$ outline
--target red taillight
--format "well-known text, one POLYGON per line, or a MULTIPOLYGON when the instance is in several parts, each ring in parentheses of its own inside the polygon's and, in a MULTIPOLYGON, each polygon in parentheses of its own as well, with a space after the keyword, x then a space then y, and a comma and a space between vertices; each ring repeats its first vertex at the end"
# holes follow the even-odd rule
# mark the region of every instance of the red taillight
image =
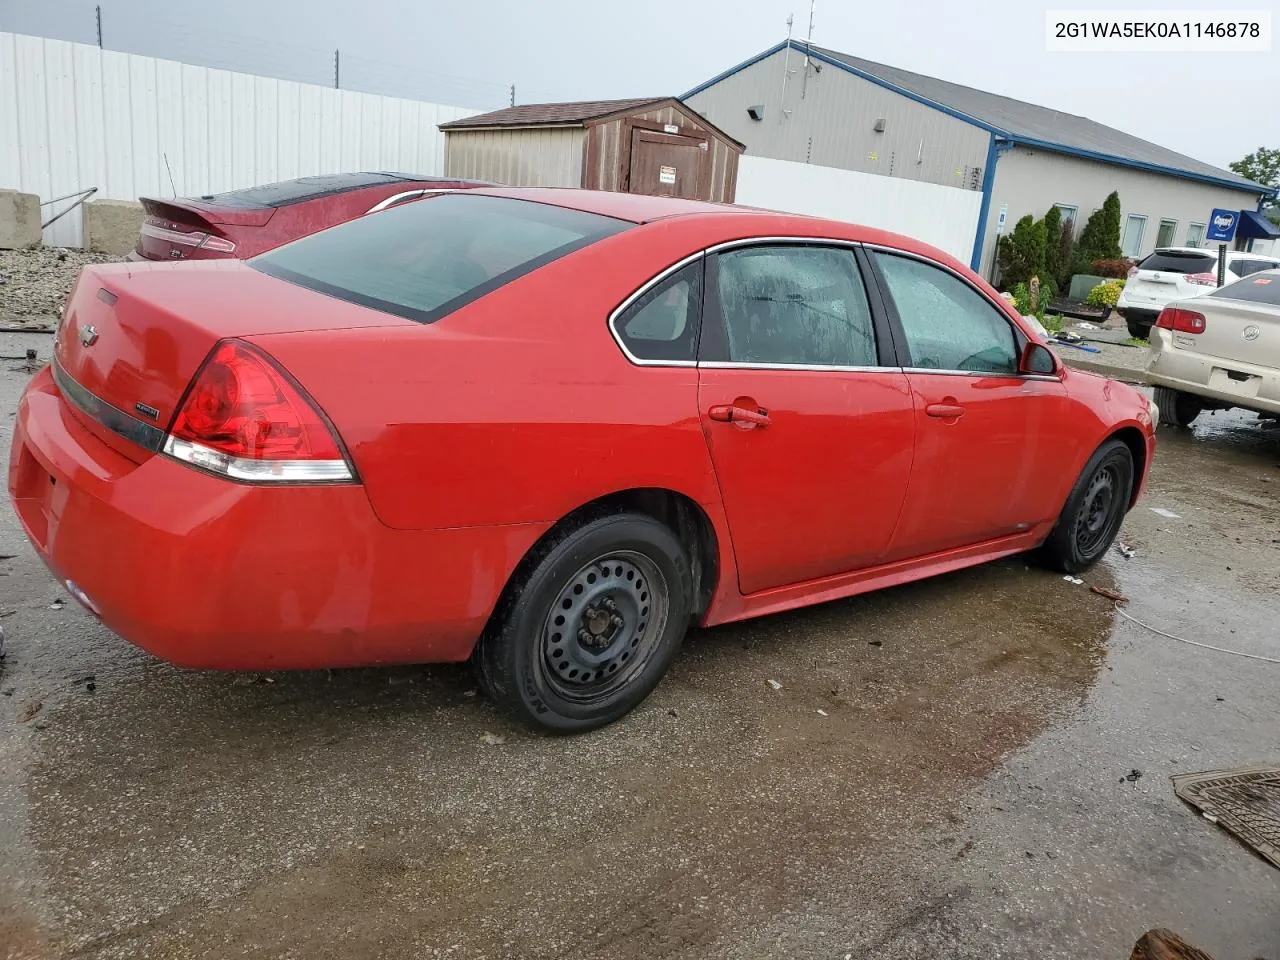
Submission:
POLYGON ((149 218, 141 227, 141 234, 145 237, 151 237, 171 244, 226 253, 234 253, 237 245, 231 240, 202 231, 184 231, 174 230, 164 226, 164 222, 149 218))
POLYGON ((315 406, 290 379, 263 354, 242 341, 225 341, 217 346, 201 367, 171 428, 164 452, 184 461, 235 479, 296 482, 352 479, 352 473, 334 434, 315 406))
POLYGON ((1201 313, 1179 308, 1167 307, 1160 313, 1155 326, 1177 332, 1195 334, 1203 333, 1206 328, 1206 319, 1201 313))
POLYGON ((1200 273, 1185 275, 1184 279, 1188 282, 1196 285, 1211 286, 1218 286, 1216 274, 1209 272, 1200 273))

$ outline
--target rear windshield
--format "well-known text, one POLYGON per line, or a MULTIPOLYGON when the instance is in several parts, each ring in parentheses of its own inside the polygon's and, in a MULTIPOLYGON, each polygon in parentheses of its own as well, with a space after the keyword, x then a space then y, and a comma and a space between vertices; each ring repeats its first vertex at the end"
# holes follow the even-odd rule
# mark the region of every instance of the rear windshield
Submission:
POLYGON ((1208 296, 1280 306, 1280 272, 1270 272, 1265 274, 1256 274, 1225 285, 1211 292, 1208 296))
POLYGON ((1138 265, 1138 269, 1163 272, 1174 272, 1184 274, 1193 274, 1207 272, 1215 268, 1216 258, 1209 254, 1173 251, 1157 251, 1149 255, 1138 265))
POLYGON ((233 207, 280 207, 299 202, 390 183, 425 179, 397 173, 351 173, 345 174, 311 176, 212 195, 198 197, 201 202, 233 207))
POLYGON ((551 261, 633 225, 629 222, 536 202, 467 194, 445 194, 364 216, 301 239, 250 260, 250 265, 266 274, 348 301, 427 324, 551 261))

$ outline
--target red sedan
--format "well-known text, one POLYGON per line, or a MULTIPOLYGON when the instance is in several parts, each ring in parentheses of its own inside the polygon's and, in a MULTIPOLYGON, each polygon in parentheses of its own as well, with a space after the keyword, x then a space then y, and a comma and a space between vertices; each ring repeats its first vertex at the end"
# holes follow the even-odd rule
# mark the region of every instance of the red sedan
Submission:
POLYGON ((1151 404, 1133 388, 1064 368, 983 280, 945 254, 902 236, 817 219, 628 194, 533 189, 470 191, 433 196, 352 221, 248 261, 86 267, 67 306, 51 366, 34 378, 19 407, 9 478, 12 500, 30 539, 67 590, 119 635, 172 662, 196 667, 251 670, 474 659, 487 692, 515 715, 560 732, 593 728, 627 713, 660 681, 691 623, 713 625, 839 598, 1030 550, 1060 570, 1082 571, 1104 554, 1144 484, 1154 451, 1151 404))
POLYGON ((247 259, 301 237, 363 215, 442 190, 492 185, 479 182, 395 173, 346 173, 300 178, 197 198, 139 198, 145 214, 137 247, 126 259, 164 261, 236 258, 247 259))

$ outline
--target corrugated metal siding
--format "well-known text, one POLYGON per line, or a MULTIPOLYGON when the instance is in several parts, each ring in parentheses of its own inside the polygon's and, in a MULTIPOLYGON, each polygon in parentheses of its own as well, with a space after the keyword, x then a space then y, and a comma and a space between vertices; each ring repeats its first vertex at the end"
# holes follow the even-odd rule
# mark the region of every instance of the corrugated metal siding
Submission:
MULTIPOLYGON (((199 67, 56 40, 0 32, 0 188, 35 193, 45 200, 97 185, 99 198, 133 200, 142 195, 201 195, 312 174, 384 169, 432 176, 444 174, 444 139, 436 124, 474 114, 470 109, 385 97, 199 67)), ((45 230, 46 244, 80 246, 82 218, 74 212, 45 230)))
POLYGON ((670 105, 655 109, 639 112, 588 127, 587 154, 589 168, 582 185, 590 189, 619 190, 623 188, 624 171, 622 165, 622 156, 627 153, 625 141, 630 128, 627 122, 637 120, 680 127, 683 134, 706 136, 708 143, 707 172, 712 177, 708 199, 718 202, 733 202, 732 188, 739 152, 706 124, 670 105))
POLYGON ((1101 207, 1112 190, 1118 193, 1122 209, 1122 227, 1129 213, 1147 217, 1141 249, 1142 256, 1154 250, 1160 219, 1176 219, 1175 245, 1185 245, 1189 223, 1207 224, 1211 209, 1255 209, 1257 195, 1247 190, 1238 191, 1183 179, 1050 152, 1017 146, 999 158, 984 240, 981 270, 989 277, 995 243, 999 208, 1007 204, 1006 233, 1012 230, 1018 219, 1029 213, 1040 219, 1053 204, 1078 207, 1077 237, 1089 215, 1101 207))
POLYGON ((803 53, 790 50, 791 73, 782 102, 786 50, 769 56, 689 98, 688 105, 746 146, 749 155, 804 162, 955 187, 980 189, 988 144, 987 132, 826 63, 819 74, 810 69, 806 78, 803 53), (764 119, 756 122, 748 118, 747 107, 764 105, 764 119), (873 124, 882 117, 886 120, 885 133, 875 133, 873 124))
POLYGON ((446 131, 447 154, 446 171, 449 176, 486 180, 513 186, 577 187, 582 184, 583 147, 586 131, 581 128, 533 128, 473 131, 457 130, 446 131))

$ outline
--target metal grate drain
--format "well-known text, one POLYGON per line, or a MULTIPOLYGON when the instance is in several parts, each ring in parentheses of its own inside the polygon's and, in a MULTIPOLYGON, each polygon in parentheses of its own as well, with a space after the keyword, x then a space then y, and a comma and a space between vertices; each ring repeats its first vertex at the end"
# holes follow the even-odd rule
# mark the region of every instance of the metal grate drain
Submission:
POLYGON ((1236 770, 1216 771, 1174 776, 1172 780, 1177 795, 1228 830, 1275 866, 1280 867, 1280 768, 1251 767, 1236 770))

